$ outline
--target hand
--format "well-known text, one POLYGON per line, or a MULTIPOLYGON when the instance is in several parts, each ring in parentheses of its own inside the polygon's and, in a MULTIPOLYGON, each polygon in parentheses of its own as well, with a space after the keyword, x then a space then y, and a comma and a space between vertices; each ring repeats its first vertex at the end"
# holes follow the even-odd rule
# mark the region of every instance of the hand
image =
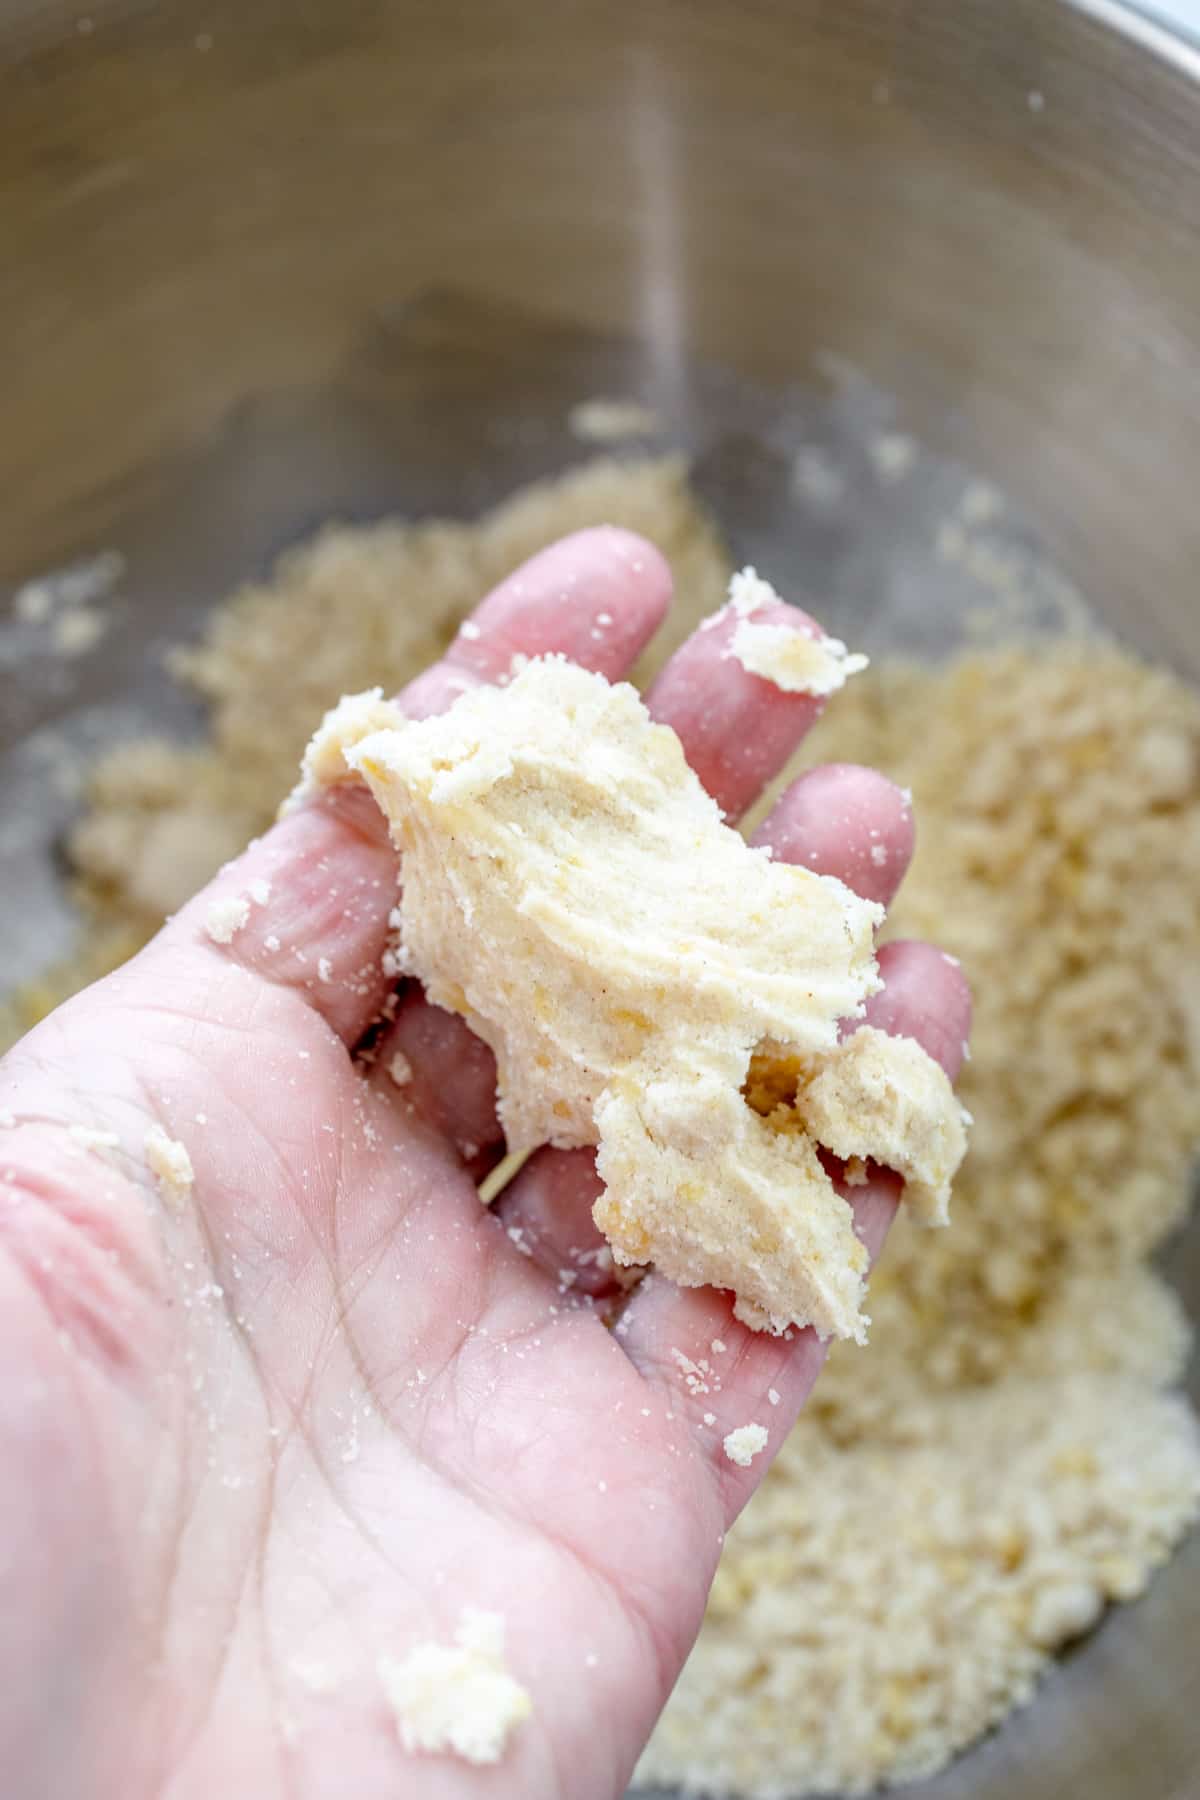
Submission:
MULTIPOLYGON (((820 1343, 755 1336, 733 1321, 728 1296, 645 1279, 610 1331, 586 1296, 612 1290, 589 1209, 597 1188, 590 1152, 538 1152, 488 1213, 475 1181, 501 1154, 490 1052, 410 985, 366 1060, 351 1055, 388 999, 380 964, 398 873, 381 821, 365 794, 341 792, 284 819, 169 923, 136 959, 53 1014, 0 1064, 0 1514, 6 1597, 0 1616, 0 1760, 13 1800, 159 1800, 492 1795, 608 1800, 620 1793, 696 1633, 724 1534, 765 1470, 819 1372, 820 1343), (464 1604, 505 1616, 508 1665, 535 1703, 497 1768, 403 1753, 378 1680, 377 1660, 451 1634, 464 1604), (146 1167, 143 1139, 155 1123, 189 1150, 195 1187, 173 1208, 146 1167), (204 929, 210 905, 262 881, 271 892, 226 946, 204 929), (724 1433, 753 1420, 769 1427, 769 1449, 743 1470, 723 1454, 724 1433)), ((515 652, 561 651, 615 679, 627 670, 668 606, 670 577, 658 553, 628 533, 585 531, 537 557, 482 603, 469 634, 401 697, 410 713, 439 711, 464 687, 500 676, 515 652)), ((817 716, 816 702, 777 690, 722 656, 728 625, 697 633, 668 664, 648 698, 731 818, 745 810, 817 716)), ((871 898, 891 899, 912 850, 906 801, 878 774, 842 766, 812 771, 791 787, 758 835, 779 857, 835 874, 871 898)), ((970 1010, 958 970, 928 946, 893 943, 880 955, 887 986, 868 1008, 872 1022, 915 1036, 955 1074, 970 1010)), ((898 1197, 887 1175, 850 1191, 861 1236, 877 1251, 898 1197)))

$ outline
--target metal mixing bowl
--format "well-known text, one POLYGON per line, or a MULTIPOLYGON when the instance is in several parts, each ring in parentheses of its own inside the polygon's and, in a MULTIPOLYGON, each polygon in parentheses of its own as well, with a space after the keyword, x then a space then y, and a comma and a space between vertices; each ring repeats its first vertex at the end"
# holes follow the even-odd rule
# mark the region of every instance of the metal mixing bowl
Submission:
MULTIPOLYGON (((0 588, 115 546, 126 561, 108 635, 88 658, 38 661, 0 637, 5 984, 69 941, 52 852, 74 796, 44 782, 47 743, 72 744, 83 758, 137 724, 195 725, 161 670, 162 645, 193 630, 206 605, 323 517, 472 510, 580 453, 563 424, 570 403, 593 393, 638 394, 698 459, 698 479, 735 545, 861 640, 931 647, 965 599, 928 549, 939 505, 971 469, 1011 497, 1014 540, 1073 579, 1116 630, 1192 677, 1200 673, 1200 58, 1122 6, 1009 0, 639 0, 412 0, 0 0, 0 588), (789 476, 799 444, 822 447, 850 473, 849 504, 824 515, 799 503, 789 476), (870 435, 884 428, 921 441, 920 477, 898 502, 871 483, 870 435)), ((1184 1799, 1200 1790, 1200 1548, 1193 1542, 1140 1604, 1114 1615, 1045 1685, 1035 1705, 921 1794, 927 1800, 1184 1799)), ((1200 1289, 1195 1233, 1169 1259, 1184 1288, 1200 1289)))

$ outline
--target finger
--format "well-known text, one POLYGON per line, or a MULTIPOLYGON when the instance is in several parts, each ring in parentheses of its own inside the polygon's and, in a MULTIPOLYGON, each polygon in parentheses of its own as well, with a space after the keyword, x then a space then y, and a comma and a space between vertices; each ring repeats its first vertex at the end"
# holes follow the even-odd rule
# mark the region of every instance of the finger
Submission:
POLYGON ((355 1041, 382 1007, 391 984, 382 971, 382 957, 388 941, 388 917, 397 897, 397 861, 381 813, 366 791, 347 788, 323 794, 280 820, 172 918, 142 955, 170 972, 171 988, 181 993, 189 984, 202 993, 220 982, 219 963, 251 976, 308 1006, 346 1043, 355 1041))
POLYGON ((382 1095, 416 1111, 449 1141, 472 1172, 483 1173, 502 1151, 503 1137, 496 1110, 496 1063, 491 1049, 470 1030, 463 1018, 429 1002, 415 983, 400 994, 393 1019, 374 1045, 370 1084, 382 1095))
POLYGON ((877 771, 851 764, 832 764, 812 769, 792 782, 750 841, 756 845, 769 844, 776 860, 797 864, 837 877, 861 897, 889 906, 911 862, 915 834, 910 796, 877 771))
POLYGON ((530 1157, 504 1191, 494 1210, 515 1246, 565 1289, 596 1297, 618 1291, 621 1284, 616 1274, 610 1249, 594 1223, 592 1209, 602 1190, 591 1147, 560 1151, 547 1146, 530 1157))
POLYGON ((859 1024, 868 1024, 894 1035, 914 1038, 944 1069, 952 1081, 957 1079, 966 1056, 971 1026, 972 1004, 970 989, 958 960, 927 942, 912 940, 894 940, 881 947, 877 956, 884 987, 867 1001, 865 1015, 859 1024))
POLYGON ((514 657, 559 654, 614 681, 625 676, 665 615, 672 591, 670 571, 660 552, 635 533, 607 526, 577 532, 542 551, 496 588, 464 623, 445 656, 404 689, 399 701, 407 716, 421 718, 443 711, 462 692, 481 683, 503 683, 511 676, 514 657))
MULTIPOLYGON (((701 782, 730 818, 738 818, 785 763, 820 715, 824 701, 811 695, 787 692, 743 668, 730 649, 740 618, 728 607, 693 634, 669 660, 646 695, 651 715, 676 730, 688 761, 701 782)), ((818 624, 796 608, 780 601, 758 607, 751 616, 756 623, 780 623, 811 636, 822 635, 818 624)))
MULTIPOLYGON (((674 1403, 683 1407, 707 1456, 731 1522, 750 1497, 805 1402, 820 1371, 827 1348, 809 1328, 778 1339, 750 1331, 733 1317, 731 1296, 711 1290, 682 1290, 652 1272, 627 1303, 615 1329, 627 1353, 649 1380, 670 1389, 674 1403), (767 1442, 745 1467, 725 1453, 725 1436, 747 1423, 764 1427, 767 1442)), ((961 1068, 970 1026, 971 1001, 968 986, 956 961, 926 943, 902 941, 883 946, 878 956, 885 987, 869 1001, 863 1023, 915 1038, 954 1080, 961 1068)), ((873 1259, 879 1254, 902 1194, 902 1183, 892 1171, 870 1168, 864 1186, 837 1185, 853 1212, 855 1229, 873 1259)))

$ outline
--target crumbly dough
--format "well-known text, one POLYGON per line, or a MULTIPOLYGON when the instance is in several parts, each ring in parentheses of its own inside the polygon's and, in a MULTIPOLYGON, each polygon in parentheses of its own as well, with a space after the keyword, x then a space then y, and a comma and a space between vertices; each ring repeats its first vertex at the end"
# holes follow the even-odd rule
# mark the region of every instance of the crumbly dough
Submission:
MULTIPOLYGON (((774 861, 730 830, 686 763, 676 734, 652 722, 635 692, 554 657, 529 663, 506 687, 471 691, 440 717, 374 731, 378 695, 344 701, 327 716, 304 761, 304 783, 360 770, 384 810, 405 862, 396 965, 421 977, 432 1000, 462 1013, 497 1054, 500 1111, 510 1151, 596 1143, 605 1190, 594 1212, 619 1264, 652 1262, 677 1283, 733 1288, 738 1315, 759 1329, 813 1324, 822 1335, 861 1337, 866 1254, 807 1129, 780 1131, 747 1104, 742 1092, 752 1054, 766 1044, 819 1062, 837 1049, 840 1020, 855 1018, 879 983, 872 943, 882 910, 830 878, 774 861)), ((918 1171, 926 1168, 923 1144, 948 1140, 950 1128, 920 1113, 955 1109, 947 1082, 909 1087, 912 1143, 894 1146, 918 1171)), ((873 1067, 889 1147, 898 1136, 890 1043, 875 1032, 854 1064, 866 1107, 873 1067)), ((884 1148, 865 1115, 858 1125, 870 1155, 884 1148)))
POLYGON ((396 1717, 402 1743, 407 1750, 434 1753, 448 1751, 476 1765, 499 1762, 513 1730, 533 1712, 527 1691, 509 1674, 504 1661, 505 1624, 501 1615, 464 1607, 452 1647, 432 1642, 417 1646, 402 1660, 382 1656, 376 1664, 380 1682, 396 1717))
POLYGON ((871 1345, 849 1357, 835 1347, 814 1393, 725 1547, 704 1627, 640 1768, 642 1781, 687 1792, 791 1800, 806 1794, 856 1794, 929 1775, 1032 1694, 1052 1654, 1112 1604, 1139 1594, 1200 1512, 1200 1432, 1180 1383, 1191 1335, 1176 1297, 1146 1259, 1185 1215, 1200 1124, 1200 911, 1179 898, 1200 892, 1200 702, 1184 684, 1112 647, 1056 645, 975 654, 936 671, 882 664, 849 687, 813 736, 807 759, 871 763, 912 789, 923 833, 888 929, 937 941, 961 957, 977 1001, 962 1097, 976 1116, 971 1152, 956 1181, 954 1230, 916 1233, 902 1210, 871 1283, 871 1345))
POLYGON ((843 687, 848 678, 868 667, 869 659, 861 653, 850 653, 842 640, 779 622, 756 622, 751 615, 764 604, 780 604, 780 595, 749 566, 731 577, 728 605, 738 620, 727 653, 748 671, 770 681, 781 690, 824 697, 843 687))
POLYGON ((145 1135, 143 1148, 147 1166, 155 1177, 163 1198, 177 1207, 187 1198, 193 1188, 194 1172, 189 1153, 182 1143, 170 1137, 160 1124, 149 1127, 145 1135))

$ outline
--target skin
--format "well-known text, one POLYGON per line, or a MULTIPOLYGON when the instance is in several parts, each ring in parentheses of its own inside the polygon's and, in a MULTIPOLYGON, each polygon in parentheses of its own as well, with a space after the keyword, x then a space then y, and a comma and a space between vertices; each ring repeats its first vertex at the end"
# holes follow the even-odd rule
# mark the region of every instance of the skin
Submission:
MULTIPOLYGON (((608 1330, 590 1297, 609 1290, 589 1212, 597 1187, 589 1153, 538 1152, 487 1213, 474 1184, 500 1155, 491 1057, 460 1022, 405 990, 368 1063, 350 1054, 389 996, 380 968, 398 869, 374 808, 362 793, 338 792, 284 819, 182 911, 132 963, 55 1012, 0 1064, 0 1525, 7 1602, 0 1612, 0 1766, 22 1799, 384 1796, 608 1799, 619 1794, 695 1636, 725 1532, 758 1483, 815 1380, 824 1352, 810 1332, 788 1340, 752 1335, 732 1319, 729 1296, 645 1279, 608 1330), (495 1768, 403 1752, 379 1685, 376 1660, 451 1634, 464 1603, 504 1614, 510 1666, 536 1709, 495 1768), (157 1122, 190 1150, 195 1187, 172 1205, 145 1166, 144 1133, 157 1122), (226 946, 204 929, 210 905, 265 880, 271 893, 226 946), (723 1455, 723 1434, 754 1419, 770 1428, 769 1448, 744 1470, 723 1455), (718 1369, 710 1394, 688 1393, 673 1351, 718 1369), (117 1146, 82 1143, 71 1125, 116 1134, 117 1146), (387 1072, 398 1050, 413 1070, 402 1087, 387 1072)), ((663 617, 671 579, 658 553, 626 532, 581 533, 537 557, 481 604, 470 632, 401 697, 413 715, 439 710, 467 685, 502 676, 513 653, 559 650, 617 679, 663 617)), ((649 696, 731 817, 749 806, 819 713, 813 699, 786 695, 722 655, 731 627, 723 620, 688 641, 649 696)), ((903 796, 870 770, 814 770, 788 791, 757 835, 779 854, 890 900, 911 854, 912 824, 903 796)), ((970 1017, 959 970, 929 946, 896 943, 881 954, 887 986, 870 1004, 872 1022, 916 1036, 956 1074, 970 1017)), ((877 1252, 899 1196, 897 1179, 882 1171, 850 1192, 861 1236, 877 1252)))

